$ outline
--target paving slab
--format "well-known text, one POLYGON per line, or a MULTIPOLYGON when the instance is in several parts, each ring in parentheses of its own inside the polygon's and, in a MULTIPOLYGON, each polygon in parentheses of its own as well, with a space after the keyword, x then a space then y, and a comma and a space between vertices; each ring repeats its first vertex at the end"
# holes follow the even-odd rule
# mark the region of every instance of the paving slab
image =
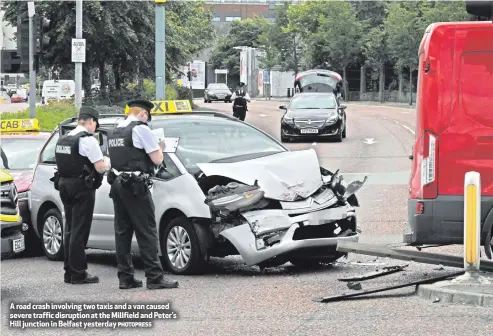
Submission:
POLYGON ((474 281, 462 281, 458 278, 452 280, 442 281, 433 284, 421 285, 417 287, 417 295, 434 302, 449 303, 455 303, 476 306, 493 307, 493 275, 484 273, 481 275, 484 282, 474 281))

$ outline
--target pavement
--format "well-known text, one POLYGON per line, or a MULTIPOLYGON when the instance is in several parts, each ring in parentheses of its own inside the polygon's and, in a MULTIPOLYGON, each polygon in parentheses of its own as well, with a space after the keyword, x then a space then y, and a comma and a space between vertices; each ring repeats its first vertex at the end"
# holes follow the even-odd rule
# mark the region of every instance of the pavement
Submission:
POLYGON ((5 100, 3 104, 0 104, 0 114, 6 112, 18 112, 23 111, 28 108, 29 108, 29 104, 27 102, 17 103, 10 103, 9 100, 5 100))
MULTIPOLYGON (((63 283, 63 263, 50 261, 43 257, 15 258, 1 262, 1 297, 2 335, 50 335, 81 334, 81 329, 35 329, 19 330, 8 327, 8 310, 10 301, 49 302, 170 302, 179 315, 175 321, 157 320, 153 329, 92 329, 83 331, 88 335, 106 335, 116 333, 120 335, 212 335, 219 336, 270 335, 274 336, 295 335, 325 336, 338 334, 355 336, 362 335, 490 335, 493 331, 493 308, 485 305, 479 307, 424 299, 415 294, 415 287, 410 287, 333 303, 315 303, 312 298, 356 292, 337 279, 364 274, 388 266, 409 264, 405 271, 379 278, 360 282, 363 290, 367 290, 450 274, 458 269, 352 254, 331 265, 302 269, 289 264, 260 271, 257 267, 245 266, 240 257, 212 258, 208 272, 199 276, 169 276, 180 281, 180 288, 171 290, 149 291, 144 288, 127 291, 117 290, 115 253, 111 251, 88 250, 89 272, 98 275, 102 281, 98 284, 77 286, 63 283)), ((315 148, 322 166, 333 171, 339 168, 347 180, 360 179, 369 175, 369 180, 357 194, 361 207, 357 209, 358 221, 362 231, 360 242, 402 247, 402 234, 406 231, 408 186, 411 163, 409 159, 414 142, 415 112, 411 109, 388 106, 368 106, 347 102, 347 137, 342 143, 313 141, 286 143, 291 150, 315 148)), ((281 112, 278 101, 252 101, 245 120, 279 139, 281 112)), ((197 100, 199 107, 231 113, 231 104, 219 103, 206 104, 197 100)), ((461 245, 426 249, 433 252, 461 255, 463 251, 461 245)), ((143 265, 137 256, 134 260, 137 277, 144 278, 143 265)))
POLYGON ((417 291, 418 295, 433 302, 454 303, 471 305, 476 306, 493 307, 493 275, 491 274, 484 273, 479 275, 480 279, 471 278, 469 274, 456 278, 452 280, 442 281, 436 283, 418 286, 417 291))

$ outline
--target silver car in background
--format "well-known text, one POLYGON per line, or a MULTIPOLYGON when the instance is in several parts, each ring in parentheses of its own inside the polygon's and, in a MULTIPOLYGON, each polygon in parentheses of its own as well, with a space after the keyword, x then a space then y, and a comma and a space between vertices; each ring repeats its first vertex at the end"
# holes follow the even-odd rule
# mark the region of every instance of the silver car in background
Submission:
MULTIPOLYGON (((154 116, 150 126, 154 129, 162 127, 166 136, 180 138, 176 153, 164 153, 163 165, 157 172, 152 190, 160 242, 160 253, 165 267, 176 274, 194 274, 203 272, 210 257, 221 257, 240 254, 247 265, 257 265, 261 268, 280 265, 289 261, 296 265, 335 261, 343 255, 336 251, 337 240, 357 241, 359 237, 357 231, 355 206, 359 206, 354 194, 362 184, 346 184, 340 175, 331 173, 320 166, 315 150, 290 151, 274 138, 255 127, 224 114, 211 112, 190 112, 154 116)), ((64 215, 62 203, 50 179, 55 171, 55 146, 60 134, 64 134, 76 126, 75 118, 62 122, 41 150, 35 170, 30 195, 30 203, 33 225, 38 236, 42 239, 44 252, 50 260, 63 259, 63 229, 64 215)), ((101 187, 97 191, 93 222, 87 248, 115 250, 113 202, 109 197, 110 187, 105 178, 101 187)), ((101 115, 98 138, 103 152, 107 155, 107 131, 115 126, 124 115, 101 115)), ((132 248, 135 253, 139 251, 134 236, 132 248)))

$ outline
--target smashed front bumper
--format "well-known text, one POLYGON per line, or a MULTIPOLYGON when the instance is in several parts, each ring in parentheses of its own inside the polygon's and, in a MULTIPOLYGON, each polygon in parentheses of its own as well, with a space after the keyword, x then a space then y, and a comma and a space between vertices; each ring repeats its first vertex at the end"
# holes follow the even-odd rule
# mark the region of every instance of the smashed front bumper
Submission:
POLYGON ((337 233, 336 236, 323 238, 296 239, 296 230, 302 227, 320 226, 344 220, 355 216, 354 208, 342 206, 334 208, 330 208, 299 215, 290 215, 286 210, 262 210, 246 212, 242 214, 245 219, 245 223, 223 231, 220 234, 231 242, 239 252, 247 265, 255 265, 283 255, 307 248, 319 248, 336 246, 338 241, 349 241, 356 242, 360 239, 356 229, 337 233))

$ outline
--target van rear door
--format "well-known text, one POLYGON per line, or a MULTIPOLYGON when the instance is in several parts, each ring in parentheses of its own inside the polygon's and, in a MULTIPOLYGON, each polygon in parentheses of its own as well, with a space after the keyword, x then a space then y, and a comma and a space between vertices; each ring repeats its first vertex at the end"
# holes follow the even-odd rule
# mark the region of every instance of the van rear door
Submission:
POLYGON ((485 22, 475 24, 457 24, 455 35, 455 46, 453 91, 455 93, 452 99, 449 127, 440 135, 440 144, 438 153, 438 171, 440 175, 438 182, 438 195, 464 195, 464 175, 471 170, 481 173, 482 196, 493 196, 493 53, 493 24, 485 22))

